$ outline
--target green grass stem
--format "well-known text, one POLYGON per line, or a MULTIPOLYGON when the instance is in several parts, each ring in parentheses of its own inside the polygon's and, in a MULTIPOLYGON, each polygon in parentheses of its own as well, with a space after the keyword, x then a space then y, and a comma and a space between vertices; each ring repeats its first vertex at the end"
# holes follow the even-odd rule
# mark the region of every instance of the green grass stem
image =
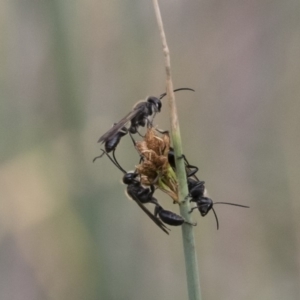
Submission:
MULTIPOLYGON (((171 66, 169 49, 167 43, 160 11, 158 0, 153 0, 154 9, 161 37, 163 47, 163 51, 165 59, 166 78, 166 88, 170 110, 171 132, 171 136, 175 153, 176 171, 179 187, 179 199, 181 200, 180 209, 181 214, 187 221, 192 222, 191 217, 189 213, 190 209, 189 201, 183 201, 188 194, 188 191, 186 173, 184 162, 184 160, 180 158, 183 154, 178 117, 171 74, 171 66)), ((201 293, 197 259, 195 242, 193 230, 193 226, 187 224, 183 224, 182 229, 183 244, 184 250, 186 271, 189 300, 201 300, 201 293)))

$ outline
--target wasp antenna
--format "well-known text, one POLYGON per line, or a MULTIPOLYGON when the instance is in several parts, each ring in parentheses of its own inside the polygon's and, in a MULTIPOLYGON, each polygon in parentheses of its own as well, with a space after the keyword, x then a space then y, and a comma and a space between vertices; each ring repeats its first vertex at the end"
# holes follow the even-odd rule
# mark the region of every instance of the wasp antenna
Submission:
POLYGON ((166 96, 167 94, 168 93, 164 93, 162 94, 161 94, 159 98, 160 100, 166 96))
MULTIPOLYGON (((172 91, 175 92, 183 90, 189 90, 195 92, 195 90, 190 88, 179 88, 172 91)), ((168 94, 166 93, 162 93, 164 94, 161 94, 159 98, 160 100, 168 94)))
POLYGON ((112 154, 113 156, 113 160, 114 158, 115 165, 117 165, 119 169, 126 173, 117 160, 115 154, 116 149, 114 149, 112 154))
POLYGON ((166 134, 169 135, 169 131, 168 130, 158 129, 160 128, 155 128, 156 131, 162 134, 166 134))
POLYGON ((143 161, 143 156, 138 150, 136 147, 136 142, 133 137, 131 133, 129 131, 129 134, 134 145, 134 146, 137 150, 140 155, 140 159, 139 164, 143 161))
POLYGON ((104 153, 101 155, 106 154, 107 156, 114 165, 121 171, 125 174, 127 172, 117 163, 119 162, 115 162, 113 158, 111 158, 111 157, 105 150, 101 149, 100 150, 104 153))
POLYGON ((144 137, 137 129, 137 132, 140 137, 144 138, 144 137))
POLYGON ((251 208, 248 206, 246 206, 233 203, 221 202, 214 202, 214 204, 225 204, 235 206, 247 208, 251 208))
POLYGON ((212 210, 215 216, 216 221, 217 225, 217 231, 219 228, 219 223, 217 215, 213 207, 212 206, 212 210))
POLYGON ((104 154, 103 152, 101 155, 96 157, 93 159, 93 163, 99 158, 101 158, 104 154))
POLYGON ((136 142, 133 137, 131 133, 129 131, 129 134, 134 145, 135 146, 136 146, 136 142))
POLYGON ((187 90, 195 92, 195 90, 191 88, 179 88, 177 89, 176 89, 172 92, 175 92, 183 90, 187 90))

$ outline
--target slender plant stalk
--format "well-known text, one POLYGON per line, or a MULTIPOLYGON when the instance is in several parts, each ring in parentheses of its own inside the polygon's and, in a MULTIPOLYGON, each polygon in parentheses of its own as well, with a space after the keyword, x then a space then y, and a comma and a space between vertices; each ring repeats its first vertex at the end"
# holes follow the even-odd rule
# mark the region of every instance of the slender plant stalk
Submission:
MULTIPOLYGON (((153 0, 153 3, 162 42, 165 60, 166 78, 166 88, 170 110, 171 128, 171 134, 176 160, 176 173, 179 185, 179 199, 183 200, 188 194, 186 172, 183 159, 181 158, 183 153, 177 111, 171 74, 171 66, 169 49, 167 43, 160 11, 158 0, 153 0)), ((182 225, 182 233, 184 250, 186 269, 189 300, 201 300, 201 294, 197 260, 195 242, 193 230, 193 226, 186 224, 182 225)), ((189 213, 190 207, 189 201, 182 201, 180 205, 180 213, 187 221, 192 222, 191 217, 189 213)))

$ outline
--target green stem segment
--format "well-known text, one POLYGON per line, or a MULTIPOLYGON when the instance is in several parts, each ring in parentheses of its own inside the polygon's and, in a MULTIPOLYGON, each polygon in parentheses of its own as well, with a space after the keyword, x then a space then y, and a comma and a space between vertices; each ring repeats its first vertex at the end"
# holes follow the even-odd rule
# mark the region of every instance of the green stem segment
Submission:
MULTIPOLYGON (((186 224, 182 224, 182 234, 184 251, 185 259, 187 282, 188 288, 189 300, 201 300, 201 292, 199 276, 195 242, 193 225, 186 224)), ((172 132, 172 136, 174 151, 177 158, 176 163, 177 176, 179 187, 179 199, 184 199, 188 194, 188 189, 187 184, 186 173, 183 159, 178 158, 182 156, 182 147, 179 129, 179 126, 177 131, 173 133, 172 132), (179 155, 176 153, 180 153, 179 155)), ((190 209, 190 201, 186 201, 180 203, 180 213, 183 218, 189 222, 192 222, 191 218, 190 209)))
MULTIPOLYGON (((184 160, 181 158, 183 153, 180 132, 179 124, 172 80, 171 75, 171 69, 169 49, 167 43, 160 11, 158 0, 153 0, 153 3, 159 29, 163 46, 163 51, 165 58, 165 64, 167 79, 166 84, 170 110, 171 128, 171 134, 176 160, 175 158, 176 166, 176 171, 179 187, 179 198, 181 201, 180 208, 180 212, 183 218, 189 222, 192 222, 191 217, 189 213, 190 209, 189 201, 182 202, 188 194, 187 180, 184 160)), ((189 300, 201 300, 201 294, 197 260, 195 242, 193 231, 193 226, 186 224, 182 224, 182 232, 186 269, 187 281, 189 300)))

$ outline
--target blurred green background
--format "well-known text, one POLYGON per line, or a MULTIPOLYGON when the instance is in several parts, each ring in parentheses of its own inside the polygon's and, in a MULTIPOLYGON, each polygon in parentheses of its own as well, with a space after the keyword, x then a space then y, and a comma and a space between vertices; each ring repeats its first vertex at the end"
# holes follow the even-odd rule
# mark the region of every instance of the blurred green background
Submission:
MULTIPOLYGON (((180 228, 174 228, 168 237, 154 225, 133 202, 127 201, 120 180, 122 174, 105 157, 92 164, 92 159, 101 153, 98 138, 127 113, 136 101, 165 91, 165 76, 162 48, 151 1, 1 0, 0 7, 1 160, 0 175, 0 300, 137 299, 187 299, 183 253, 180 228)), ((297 0, 277 1, 161 1, 161 8, 171 54, 174 87, 192 87, 197 93, 180 92, 176 94, 185 155, 200 168, 199 177, 205 180, 211 199, 249 205, 250 210, 227 206, 216 206, 221 228, 218 232, 212 212, 203 219, 197 211, 193 216, 198 225, 195 230, 203 299, 300 299, 300 75, 300 4, 297 0)), ((133 169, 139 158, 127 136, 119 146, 117 153, 120 163, 127 170, 133 169)), ((155 121, 162 128, 169 129, 168 106, 166 102, 155 121)), ((166 195, 156 193, 164 207, 178 211, 166 195)))

